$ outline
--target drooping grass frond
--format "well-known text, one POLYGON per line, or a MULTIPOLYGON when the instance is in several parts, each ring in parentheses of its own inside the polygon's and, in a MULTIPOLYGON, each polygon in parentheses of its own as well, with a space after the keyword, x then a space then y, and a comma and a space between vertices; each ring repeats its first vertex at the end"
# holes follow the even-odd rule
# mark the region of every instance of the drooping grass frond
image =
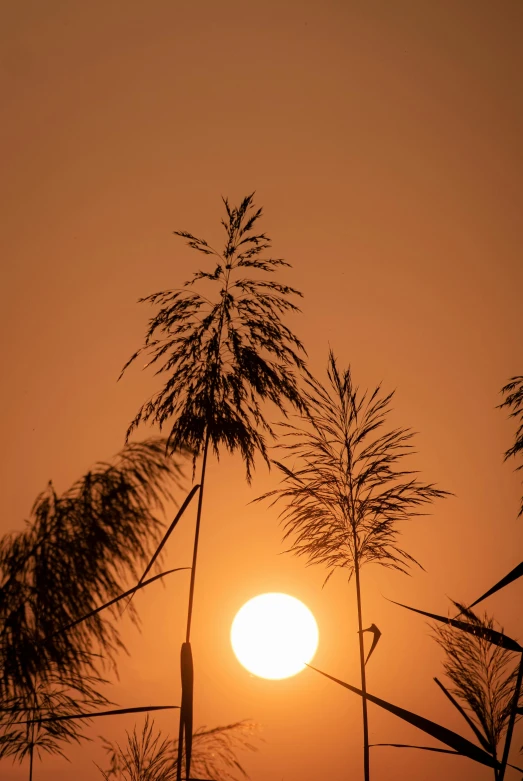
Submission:
POLYGON ((116 650, 123 647, 116 627, 99 614, 63 633, 56 631, 122 593, 127 579, 137 580, 151 553, 152 547, 158 540, 162 525, 154 514, 171 495, 172 487, 179 482, 181 475, 180 465, 174 460, 165 457, 165 440, 156 439, 127 445, 112 464, 99 463, 62 495, 58 495, 52 484, 36 499, 26 530, 0 539, 0 699, 23 696, 32 691, 34 680, 45 682, 48 674, 86 675, 95 673, 102 653, 113 660, 116 650))
POLYGON ((98 691, 98 687, 108 683, 102 679, 85 675, 65 674, 48 671, 45 682, 38 682, 32 690, 2 700, 0 711, 0 758, 11 757, 21 762, 32 752, 40 760, 45 753, 64 755, 63 743, 79 742, 83 739, 88 739, 82 733, 86 722, 62 718, 82 713, 90 712, 112 703, 98 691), (32 719, 47 719, 39 723, 28 724, 32 719), (56 721, 46 720, 55 718, 61 719, 56 721))
POLYGON ((282 423, 285 433, 280 448, 284 451, 287 463, 274 461, 283 476, 281 487, 264 495, 261 499, 273 497, 273 502, 285 502, 281 515, 286 538, 292 539, 291 551, 307 558, 310 564, 323 564, 331 575, 335 568, 346 568, 351 575, 355 567, 373 561, 404 572, 416 560, 398 545, 399 523, 422 513, 419 508, 448 493, 416 479, 416 473, 402 468, 402 460, 411 450, 412 432, 408 429, 384 429, 393 394, 383 395, 379 386, 372 393, 362 392, 354 385, 350 368, 340 373, 332 351, 329 356, 327 387, 312 379, 307 380, 308 390, 305 396, 309 414, 301 417, 299 425, 282 423))
MULTIPOLYGON (((483 636, 463 632, 451 626, 439 623, 431 627, 433 636, 445 653, 444 668, 446 674, 452 683, 450 693, 455 696, 485 739, 493 756, 496 756, 497 748, 503 735, 507 728, 518 672, 518 655, 507 649, 492 643, 483 636)), ((460 612, 459 620, 478 627, 498 630, 493 619, 486 614, 480 617, 460 603, 453 602, 455 606, 460 612)))
POLYGON ((223 445, 229 452, 240 451, 250 480, 256 451, 268 462, 265 435, 273 433, 262 411, 262 402, 270 401, 285 413, 285 403, 303 411, 303 403, 294 371, 303 368, 304 347, 280 317, 288 311, 299 311, 288 297, 301 294, 296 290, 266 278, 280 266, 290 266, 284 260, 263 256, 271 242, 264 233, 256 234, 251 230, 262 214, 262 209, 254 209, 252 193, 236 208, 224 200, 227 217, 222 223, 226 231, 226 242, 222 255, 203 240, 180 230, 174 234, 185 238, 190 247, 212 257, 214 266, 208 271, 198 270, 183 288, 152 294, 141 300, 154 306, 159 311, 150 319, 144 345, 128 361, 121 373, 142 354, 150 356, 147 364, 166 377, 164 387, 139 409, 127 432, 127 438, 140 423, 149 421, 163 427, 169 425, 168 447, 172 451, 187 447, 196 457, 201 453, 207 436, 216 456, 223 445))
MULTIPOLYGON (((105 770, 99 768, 106 781, 174 781, 176 777, 178 742, 162 735, 161 730, 154 730, 154 722, 147 717, 141 735, 137 731, 136 725, 131 733, 127 733, 127 743, 123 746, 103 740, 104 747, 108 754, 109 768, 105 770)), ((210 729, 201 728, 193 734, 193 754, 191 764, 191 777, 213 779, 217 781, 236 781, 248 777, 237 757, 238 750, 257 750, 252 743, 256 727, 248 721, 210 729)), ((185 778, 185 766, 182 777, 185 778)))
MULTIPOLYGON (((505 460, 506 460, 523 452, 523 376, 515 376, 503 387, 501 392, 505 397, 499 408, 507 407, 512 410, 509 417, 517 419, 519 425, 517 429, 513 446, 508 449, 505 454, 505 460)), ((522 497, 520 510, 518 516, 523 515, 523 497, 522 497)), ((515 468, 519 470, 523 468, 523 462, 515 468)))

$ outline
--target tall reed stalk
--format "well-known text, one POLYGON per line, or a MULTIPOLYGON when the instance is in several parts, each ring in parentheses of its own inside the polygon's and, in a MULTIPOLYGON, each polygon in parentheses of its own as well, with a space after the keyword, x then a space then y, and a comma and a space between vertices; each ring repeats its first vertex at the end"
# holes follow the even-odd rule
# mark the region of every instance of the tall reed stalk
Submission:
MULTIPOLYGON (((190 732, 192 720, 192 661, 190 643, 205 481, 210 450, 218 457, 221 449, 241 453, 250 483, 256 452, 269 464, 265 437, 273 433, 265 417, 263 403, 272 402, 284 415, 287 405, 303 412, 304 403, 297 384, 296 372, 304 368, 303 345, 281 319, 283 313, 299 311, 289 298, 300 293, 295 289, 266 277, 278 268, 289 266, 284 260, 264 256, 270 246, 269 237, 252 231, 263 210, 254 208, 252 193, 235 208, 224 198, 226 217, 222 222, 226 235, 225 249, 220 253, 205 240, 183 231, 174 234, 186 239, 189 247, 211 258, 213 265, 209 271, 197 271, 184 287, 154 294, 141 299, 159 309, 149 322, 144 345, 129 359, 122 372, 143 353, 150 355, 146 366, 156 366, 156 373, 167 377, 163 388, 141 407, 128 429, 127 439, 140 423, 147 422, 169 428, 167 448, 171 454, 183 447, 193 452, 193 475, 197 457, 202 456, 201 479, 193 551, 193 563, 188 604, 186 638, 182 651, 182 705, 178 765, 180 769, 184 738, 187 744, 185 753, 190 755, 190 732)), ((190 760, 186 756, 187 776, 190 772, 190 760)))
POLYGON ((363 630, 363 604, 361 584, 361 567, 372 562, 403 572, 416 560, 398 545, 399 523, 421 514, 420 507, 447 493, 417 479, 414 472, 401 469, 402 460, 410 451, 413 433, 408 429, 383 430, 393 393, 383 396, 379 386, 372 393, 362 392, 354 385, 350 368, 339 371, 334 355, 330 351, 327 372, 329 382, 325 386, 313 378, 308 379, 305 397, 308 412, 300 417, 298 424, 281 423, 284 434, 277 446, 292 464, 274 461, 283 476, 281 487, 264 495, 261 499, 272 498, 273 502, 283 502, 285 506, 280 515, 287 539, 292 539, 290 551, 307 558, 309 564, 323 564, 328 570, 327 581, 338 567, 355 577, 362 701, 364 778, 370 780, 366 663, 381 635, 375 624, 363 630), (373 641, 366 660, 363 637, 365 631, 373 633, 373 641))

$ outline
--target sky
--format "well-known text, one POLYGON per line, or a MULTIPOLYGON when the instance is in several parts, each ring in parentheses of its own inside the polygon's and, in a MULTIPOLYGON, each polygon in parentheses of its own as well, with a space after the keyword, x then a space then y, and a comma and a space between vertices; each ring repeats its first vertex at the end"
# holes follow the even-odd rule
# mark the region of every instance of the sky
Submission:
MULTIPOLYGON (((95 462, 119 452, 128 424, 157 381, 135 367, 117 384, 121 367, 140 344, 150 312, 136 299, 183 283, 201 262, 172 232, 185 229, 219 244, 224 195, 234 203, 253 190, 275 253, 293 265, 280 279, 303 291, 302 314, 289 321, 307 347, 311 371, 323 378, 329 346, 361 385, 396 390, 390 422, 417 430, 415 466, 426 480, 456 494, 406 526, 401 542, 424 566, 407 577, 370 565, 363 571, 364 623, 377 623, 383 635, 368 667, 368 691, 471 736, 431 679, 442 674, 441 655, 422 618, 390 604, 385 597, 446 615, 449 596, 469 603, 522 560, 521 480, 502 456, 514 439, 514 425, 497 406, 503 383, 523 371, 521 238, 523 7, 519 0, 424 0, 189 1, 23 0, 2 3, 0 28, 1 150, 1 382, 3 507, 0 534, 22 529, 35 498, 50 478, 63 491, 95 462)), ((285 553, 276 511, 250 501, 278 485, 278 476, 259 463, 251 487, 246 484, 240 458, 226 456, 209 464, 193 625, 196 724, 210 727, 249 718, 261 725, 257 753, 240 756, 253 781, 338 781, 362 777, 360 699, 309 670, 282 682, 251 677, 235 660, 228 640, 231 621, 246 599, 266 591, 284 591, 303 600, 316 616, 321 637, 315 663, 330 674, 358 685, 355 588, 340 571, 322 588, 325 572, 285 553)), ((157 584, 134 599, 142 618, 141 634, 124 622, 121 629, 129 650, 107 695, 121 706, 178 702, 178 662, 189 578, 180 572, 164 588, 157 584)), ((444 754, 376 748, 371 753, 372 779, 490 779, 490 770, 444 754)), ((104 758, 97 735, 121 740, 134 723, 130 717, 88 729, 95 742, 68 751, 71 763, 50 757, 39 766, 35 781, 95 781, 104 758)), ((436 744, 384 712, 369 705, 370 741, 436 744)), ((484 604, 512 636, 522 636, 519 583, 484 604)), ((166 564, 189 565, 194 516, 188 515, 170 544, 166 564)), ((2 779, 20 781, 28 771, 3 760, 2 779)), ((167 733, 177 734, 176 716, 163 715, 155 720, 167 733)))

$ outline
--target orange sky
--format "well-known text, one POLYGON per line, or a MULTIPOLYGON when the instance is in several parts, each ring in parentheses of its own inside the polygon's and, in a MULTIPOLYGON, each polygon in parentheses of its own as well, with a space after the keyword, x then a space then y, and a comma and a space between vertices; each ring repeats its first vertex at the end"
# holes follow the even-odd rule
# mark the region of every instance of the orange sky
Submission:
MULTIPOLYGON (((276 252, 294 265, 285 278, 304 292, 303 315, 292 323, 308 348, 312 371, 323 371, 329 344, 360 384, 397 388, 393 422, 419 430, 417 464, 426 479, 458 495, 436 505, 434 516, 413 522, 402 541, 427 569, 408 578, 369 566, 363 573, 365 623, 376 622, 384 634, 369 666, 369 691, 468 734, 431 679, 441 673, 439 654, 421 618, 386 603, 382 595, 445 614, 447 595, 470 602, 522 559, 523 520, 516 521, 521 485, 501 455, 513 440, 514 427, 496 407, 503 382, 523 370, 521 292, 523 6, 519 0, 405 0, 213 1, 20 0, 2 5, 0 30, 2 174, 2 306, 3 532, 20 529, 35 497, 51 477, 62 491, 92 464, 119 451, 127 425, 155 381, 134 369, 117 385, 119 369, 140 343, 149 311, 134 303, 140 296, 182 283, 200 260, 171 233, 180 228, 219 241, 222 193, 235 201, 254 189, 276 252)), ((309 671, 281 683, 252 678, 234 661, 227 637, 231 620, 242 603, 259 592, 281 590, 301 598, 314 611, 321 631, 316 665, 349 682, 358 683, 354 592, 340 573, 321 591, 324 572, 284 555, 275 511, 248 502, 277 483, 261 464, 249 489, 238 458, 210 462, 193 633, 196 674, 196 723, 212 726, 250 717, 264 725, 259 753, 244 759, 253 781, 338 781, 362 777, 360 700, 309 671)), ((143 617, 143 635, 124 627, 131 656, 122 660, 120 683, 108 694, 122 706, 178 701, 178 660, 188 579, 183 573, 135 598, 143 617)), ((444 755, 374 748, 370 764, 374 781, 490 778, 490 770, 444 755)), ((94 781, 98 774, 90 760, 104 761, 98 745, 71 750, 72 765, 51 758, 38 768, 37 781, 94 781)), ((423 735, 370 706, 371 742, 428 742, 423 735)), ((517 585, 487 603, 511 635, 523 635, 518 604, 523 586, 517 585)), ((189 564, 192 515, 171 543, 168 564, 189 564)), ((131 722, 97 724, 90 732, 120 738, 131 722)), ((27 771, 4 763, 1 778, 20 781, 27 771)), ((163 715, 156 722, 176 733, 175 718, 163 715)))

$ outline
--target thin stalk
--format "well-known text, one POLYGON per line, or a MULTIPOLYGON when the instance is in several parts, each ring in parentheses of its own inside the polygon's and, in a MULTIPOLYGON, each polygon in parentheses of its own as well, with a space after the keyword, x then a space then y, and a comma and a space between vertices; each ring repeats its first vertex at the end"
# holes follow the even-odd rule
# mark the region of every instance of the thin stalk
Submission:
MULTIPOLYGON (((30 725, 28 723, 28 733, 30 734, 29 751, 29 781, 32 781, 33 777, 34 742, 35 724, 33 720, 30 725)), ((33 708, 32 719, 37 718, 37 704, 36 693, 33 686, 33 708)))
POLYGON ((508 761, 511 741, 516 718, 520 692, 523 678, 523 654, 521 654, 519 668, 509 720, 502 758, 501 767, 499 774, 499 781, 503 781, 508 761))
POLYGON ((194 592, 198 547, 203 503, 204 487, 209 441, 209 430, 207 430, 203 453, 203 459, 201 472, 200 487, 198 502, 196 524, 191 572, 189 595, 187 624, 186 635, 186 642, 190 643, 190 636, 192 617, 194 592))
POLYGON ((183 746, 183 727, 184 725, 181 712, 180 710, 179 729, 178 745, 177 766, 177 781, 181 781, 182 768, 183 746))
MULTIPOLYGON (((201 523, 205 477, 210 435, 208 429, 206 435, 204 446, 198 502, 196 523, 191 570, 189 593, 186 635, 186 642, 190 643, 190 637, 194 597, 195 580, 199 539, 201 523)), ((177 766, 177 781, 181 781, 182 769, 183 748, 184 726, 183 715, 181 711, 180 713, 177 766)))
POLYGON ((361 677, 362 699, 363 731, 364 749, 364 777, 365 781, 370 781, 369 745, 366 688, 365 653, 364 648, 361 598, 359 568, 359 563, 356 558, 354 570, 355 574, 358 619, 358 625, 361 677))

